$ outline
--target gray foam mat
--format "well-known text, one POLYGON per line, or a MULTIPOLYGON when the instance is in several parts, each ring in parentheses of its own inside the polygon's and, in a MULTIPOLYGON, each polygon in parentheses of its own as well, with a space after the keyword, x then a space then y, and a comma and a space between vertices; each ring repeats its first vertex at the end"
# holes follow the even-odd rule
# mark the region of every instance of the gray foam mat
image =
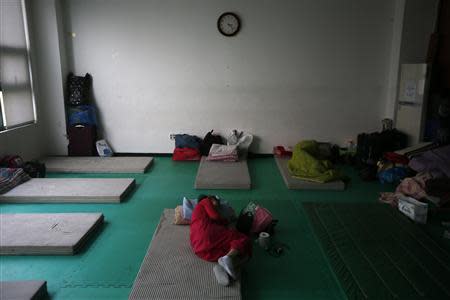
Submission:
POLYGON ((0 300, 36 300, 45 299, 47 296, 47 285, 46 281, 0 281, 0 300))
POLYGON ((132 178, 34 178, 1 195, 0 196, 0 203, 92 203, 115 203, 120 202, 135 185, 135 180, 132 178))
POLYGON ((153 161, 153 157, 59 157, 48 157, 41 160, 46 165, 46 169, 48 172, 71 173, 145 173, 151 165, 153 161))
POLYGON ((189 226, 177 225, 172 224, 174 216, 174 209, 165 209, 155 232, 147 253, 142 263, 129 297, 130 300, 145 299, 233 299, 241 299, 241 286, 240 281, 236 281, 232 285, 225 287, 218 284, 213 273, 213 269, 214 263, 205 261, 196 256, 191 249, 189 237, 189 226))
POLYGON ((206 160, 206 157, 202 157, 199 165, 195 182, 195 189, 251 189, 251 180, 246 159, 235 162, 230 162, 210 161, 206 160))
POLYGON ((0 231, 0 255, 73 255, 81 249, 89 237, 103 222, 104 218, 102 213, 53 213, 49 214, 1 214, 0 217, 1 226, 0 231))
POLYGON ((342 181, 336 181, 324 183, 319 183, 302 180, 291 176, 290 172, 288 168, 288 162, 290 158, 274 156, 276 162, 281 175, 288 189, 309 190, 337 190, 341 191, 345 189, 345 183, 342 181))

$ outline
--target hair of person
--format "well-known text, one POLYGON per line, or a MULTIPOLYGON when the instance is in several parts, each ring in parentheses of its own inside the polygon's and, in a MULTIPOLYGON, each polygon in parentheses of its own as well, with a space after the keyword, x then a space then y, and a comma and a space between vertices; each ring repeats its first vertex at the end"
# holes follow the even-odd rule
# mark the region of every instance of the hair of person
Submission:
POLYGON ((198 204, 200 202, 204 199, 208 197, 208 196, 204 194, 200 194, 197 199, 198 204))

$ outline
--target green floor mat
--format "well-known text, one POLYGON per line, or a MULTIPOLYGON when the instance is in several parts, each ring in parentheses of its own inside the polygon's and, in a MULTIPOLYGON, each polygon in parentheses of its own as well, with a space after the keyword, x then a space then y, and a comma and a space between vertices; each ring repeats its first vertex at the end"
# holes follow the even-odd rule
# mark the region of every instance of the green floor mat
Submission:
POLYGON ((450 252, 423 230, 420 226, 415 224, 398 212, 387 206, 380 204, 356 204, 304 203, 303 207, 330 263, 349 299, 450 299, 450 252))
POLYGON ((29 280, 40 278, 47 280, 51 300, 126 300, 164 208, 173 208, 181 203, 183 196, 194 199, 200 194, 215 194, 229 201, 238 213, 250 201, 254 201, 269 209, 280 222, 276 228, 276 239, 289 245, 290 249, 280 258, 273 257, 255 244, 252 258, 246 267, 242 280, 242 300, 280 300, 284 299, 321 300, 345 300, 346 296, 334 274, 309 224, 308 219, 302 206, 303 202, 314 202, 345 203, 359 201, 368 203, 377 201, 379 192, 395 190, 395 185, 382 185, 377 182, 362 182, 352 167, 342 166, 342 171, 352 179, 345 192, 287 190, 273 157, 249 159, 248 164, 252 182, 252 190, 206 190, 198 191, 193 188, 199 162, 175 162, 169 157, 156 157, 149 172, 142 174, 49 174, 49 178, 135 178, 137 187, 119 204, 0 204, 0 213, 52 213, 75 212, 103 212, 106 222, 97 236, 79 255, 66 257, 50 256, 0 256, 0 280, 29 280))

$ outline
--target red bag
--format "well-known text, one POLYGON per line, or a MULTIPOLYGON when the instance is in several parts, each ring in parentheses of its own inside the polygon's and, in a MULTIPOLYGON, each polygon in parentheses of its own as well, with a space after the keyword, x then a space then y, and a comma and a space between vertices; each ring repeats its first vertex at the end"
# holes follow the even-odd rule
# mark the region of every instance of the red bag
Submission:
POLYGON ((292 152, 289 148, 287 149, 282 146, 276 146, 273 148, 273 152, 276 156, 281 157, 290 157, 292 156, 292 152))
POLYGON ((263 207, 258 205, 256 208, 254 215, 253 220, 252 226, 250 231, 253 233, 258 233, 266 230, 273 220, 272 214, 267 209, 263 207))
POLYGON ((196 161, 200 160, 201 156, 200 152, 198 149, 190 148, 175 148, 172 159, 175 161, 196 161))

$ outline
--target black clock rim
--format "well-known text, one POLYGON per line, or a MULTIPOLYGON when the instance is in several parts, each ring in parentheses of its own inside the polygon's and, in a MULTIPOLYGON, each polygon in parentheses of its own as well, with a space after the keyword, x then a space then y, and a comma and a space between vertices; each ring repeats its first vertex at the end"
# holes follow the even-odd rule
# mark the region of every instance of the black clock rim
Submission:
POLYGON ((236 14, 232 12, 223 12, 219 17, 217 21, 217 27, 219 31, 222 35, 229 36, 233 36, 237 34, 240 30, 240 19, 237 14, 236 14), (224 32, 221 28, 220 25, 220 20, 227 15, 231 15, 236 18, 237 22, 238 20, 238 25, 235 31, 234 32, 229 34, 224 32))

